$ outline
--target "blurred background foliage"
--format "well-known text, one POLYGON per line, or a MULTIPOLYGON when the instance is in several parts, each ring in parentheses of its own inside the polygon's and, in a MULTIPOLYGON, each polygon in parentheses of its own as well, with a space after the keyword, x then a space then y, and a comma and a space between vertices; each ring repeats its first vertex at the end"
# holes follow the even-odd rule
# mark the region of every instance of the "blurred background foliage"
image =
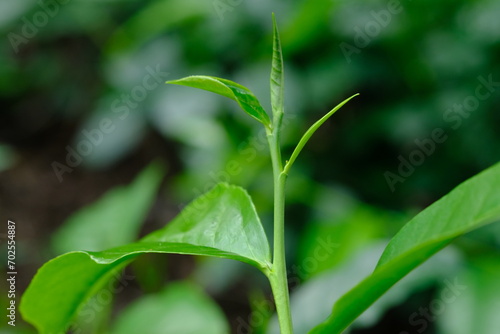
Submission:
MULTIPOLYGON (((0 211, 4 221, 8 218, 17 221, 19 287, 22 292, 40 264, 70 247, 107 248, 165 225, 188 202, 221 180, 249 188, 267 231, 271 232, 272 184, 264 132, 232 102, 210 93, 161 84, 165 81, 193 74, 213 75, 234 80, 250 88, 269 110, 269 78, 271 51, 271 12, 275 12, 280 26, 286 66, 286 114, 282 148, 286 157, 307 127, 343 99, 357 92, 362 93, 315 134, 291 173, 288 187, 287 232, 290 281, 297 333, 304 333, 328 314, 333 299, 373 270, 382 246, 411 217, 464 180, 500 160, 500 92, 500 2, 492 0, 402 1, 164 0, 151 1, 7 0, 0 2, 0 28, 4 37, 0 54, 0 211), (169 168, 156 201, 152 200, 158 176, 151 170, 134 177, 154 159, 161 159, 169 168), (398 174, 403 160, 407 161, 419 150, 425 158, 391 188, 387 172, 398 174), (447 140, 434 144, 434 153, 426 154, 416 141, 429 142, 435 129, 441 129, 447 140), (118 237, 101 225, 110 219, 123 219, 125 231, 118 237), (81 240, 64 240, 74 231, 82 236, 81 240), (478 99, 477 86, 489 97, 478 99), (133 197, 150 199, 136 204, 133 197)), ((496 333, 499 325, 500 298, 498 292, 500 241, 500 227, 492 225, 464 238, 406 278, 359 319, 352 333, 496 333), (456 278, 468 287, 454 302, 438 304, 441 291, 456 278), (444 304, 428 318, 420 314, 420 308, 444 304), (480 331, 468 329, 467 324, 484 324, 480 331)), ((116 299, 117 311, 125 308, 126 320, 115 311, 96 312, 103 317, 85 331, 102 333, 108 312, 116 330, 164 300, 165 315, 181 291, 192 297, 194 309, 189 310, 189 298, 181 304, 187 313, 202 312, 213 315, 215 332, 226 329, 225 316, 235 333, 277 332, 269 303, 269 289, 261 274, 235 262, 177 256, 145 256, 128 271, 136 277, 116 299), (189 285, 165 285, 166 280, 191 279, 189 285), (201 285, 219 306, 208 300, 195 285, 201 285)), ((161 320, 183 319, 182 313, 161 320)))

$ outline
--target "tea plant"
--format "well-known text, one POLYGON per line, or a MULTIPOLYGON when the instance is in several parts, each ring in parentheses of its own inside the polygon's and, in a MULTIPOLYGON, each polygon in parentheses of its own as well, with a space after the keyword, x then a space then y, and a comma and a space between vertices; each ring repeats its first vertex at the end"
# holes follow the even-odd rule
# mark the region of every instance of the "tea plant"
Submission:
MULTIPOLYGON (((272 121, 252 92, 245 87, 229 80, 206 76, 192 76, 167 83, 193 87, 216 93, 234 100, 249 115, 261 123, 266 131, 272 165, 274 185, 274 248, 272 253, 265 233, 251 199, 245 190, 236 186, 222 183, 192 202, 172 221, 163 228, 152 233, 138 241, 103 251, 79 251, 66 253, 48 262, 39 270, 22 298, 21 311, 25 319, 32 324, 42 333, 59 333, 67 330, 70 324, 86 300, 117 272, 129 264, 139 255, 145 253, 171 253, 209 256, 238 260, 256 267, 269 279, 276 306, 281 333, 293 334, 286 270, 284 229, 285 189, 287 178, 296 159, 315 131, 356 94, 343 101, 310 127, 301 138, 289 159, 283 161, 280 146, 280 136, 284 111, 284 81, 283 60, 278 30, 273 16, 273 53, 270 85, 271 89, 272 121)), ((500 163, 466 181, 423 211, 404 226, 388 244, 373 273, 335 302, 330 317, 313 329, 310 333, 339 334, 349 326, 355 319, 399 280, 459 236, 500 219, 500 163)))

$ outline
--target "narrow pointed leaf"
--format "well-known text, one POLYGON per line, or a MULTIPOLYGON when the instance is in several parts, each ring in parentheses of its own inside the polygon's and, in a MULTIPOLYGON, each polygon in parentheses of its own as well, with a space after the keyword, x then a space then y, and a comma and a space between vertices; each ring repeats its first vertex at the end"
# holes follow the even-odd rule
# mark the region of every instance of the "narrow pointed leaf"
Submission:
POLYGON ((312 125, 304 134, 294 150, 289 160, 286 164, 283 171, 287 174, 296 159, 306 144, 319 127, 325 122, 336 112, 344 105, 359 94, 355 94, 337 105, 337 106, 330 111, 324 116, 312 125))
POLYGON ((239 84, 229 80, 210 76, 191 76, 176 80, 167 81, 168 84, 173 84, 186 86, 200 89, 218 94, 229 98, 237 102, 244 111, 252 117, 260 122, 266 127, 270 127, 271 122, 269 117, 254 94, 247 88, 239 84))
POLYGON ((20 308, 23 318, 32 324, 42 333, 49 334, 62 332, 66 330, 82 305, 96 290, 103 279, 113 272, 129 263, 135 257, 143 253, 172 253, 210 256, 238 260, 255 266, 267 274, 270 268, 270 250, 265 233, 249 196, 242 188, 225 184, 219 184, 210 191, 189 204, 180 215, 164 228, 145 237, 141 241, 100 252, 71 252, 58 257, 48 262, 38 271, 22 298, 20 308))
POLYGON ((276 22, 274 12, 272 16, 273 20, 273 48, 272 65, 270 81, 271 99, 271 103, 273 112, 274 124, 280 124, 284 111, 284 71, 282 50, 280 38, 279 33, 276 22))
POLYGON ((445 196, 427 208, 406 224, 390 242, 382 255, 376 268, 372 274, 343 296, 336 302, 329 318, 310 332, 314 334, 340 334, 362 313, 391 287, 403 277, 459 236, 490 223, 500 220, 500 162, 461 184, 445 196))

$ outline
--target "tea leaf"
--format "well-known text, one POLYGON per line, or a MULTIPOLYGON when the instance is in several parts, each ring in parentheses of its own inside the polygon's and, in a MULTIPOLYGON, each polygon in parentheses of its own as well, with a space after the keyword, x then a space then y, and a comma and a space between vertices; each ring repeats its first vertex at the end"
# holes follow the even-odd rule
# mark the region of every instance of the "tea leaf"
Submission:
POLYGON ((260 122, 267 128, 269 128, 271 123, 270 119, 268 115, 252 92, 247 88, 239 84, 229 80, 210 76, 199 76, 190 76, 176 80, 168 81, 165 83, 192 87, 208 91, 227 97, 237 102, 244 111, 252 117, 260 122))
POLYGON ((404 226, 389 243, 381 257, 377 266, 373 273, 344 295, 334 305, 333 310, 329 318, 310 332, 314 334, 324 333, 333 334, 340 334, 364 311, 398 281, 437 252, 453 241, 457 237, 500 219, 500 162, 490 168, 462 183, 448 194, 424 210, 404 226))
POLYGON ((249 195, 241 188, 220 183, 210 191, 189 204, 180 215, 164 228, 145 237, 141 241, 100 252, 89 252, 83 251, 67 253, 48 262, 38 271, 22 298, 20 308, 23 318, 32 324, 42 333, 59 333, 66 330, 82 305, 102 284, 113 272, 127 264, 141 253, 169 253, 212 256, 237 260, 253 265, 268 275, 271 265, 271 259, 268 241, 249 195))
POLYGON ((272 65, 270 81, 271 99, 273 114, 274 125, 275 123, 278 128, 284 113, 284 71, 282 50, 279 33, 274 13, 272 14, 273 23, 273 48, 272 65))

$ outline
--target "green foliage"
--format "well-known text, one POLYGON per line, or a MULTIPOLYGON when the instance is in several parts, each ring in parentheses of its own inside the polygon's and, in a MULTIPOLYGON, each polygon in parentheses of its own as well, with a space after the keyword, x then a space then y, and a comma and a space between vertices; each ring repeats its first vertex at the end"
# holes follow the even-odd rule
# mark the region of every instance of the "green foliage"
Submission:
POLYGON ((499 163, 463 183, 447 195, 423 211, 403 227, 387 246, 373 274, 364 280, 335 303, 331 316, 325 323, 317 327, 312 333, 327 333, 331 334, 340 333, 366 309, 393 285, 408 273, 459 236, 500 219, 500 163, 499 163))
POLYGON ((250 198, 246 191, 239 187, 225 184, 219 184, 210 191, 195 200, 183 210, 179 216, 162 229, 152 233, 140 241, 145 243, 164 242, 183 244, 206 248, 208 253, 203 255, 209 255, 237 259, 255 266, 264 272, 269 271, 271 259, 269 246, 266 235, 250 198))
POLYGON ((79 307, 105 284, 118 270, 123 268, 128 263, 127 258, 119 259, 110 265, 101 265, 97 263, 86 252, 72 252, 53 259, 40 268, 22 297, 19 309, 24 319, 33 325, 41 334, 58 333, 66 331, 77 314, 79 307))
MULTIPOLYGON (((129 243, 103 251, 75 251, 60 256, 46 263, 38 272, 23 296, 20 307, 23 317, 44 334, 66 331, 83 304, 119 271, 142 253, 169 253, 210 256, 236 260, 252 265, 264 273, 270 282, 275 300, 281 332, 285 334, 293 334, 287 278, 285 252, 285 184, 291 167, 316 130, 358 93, 343 101, 310 127, 301 138, 288 161, 282 162, 280 136, 282 119, 284 112, 284 79, 283 58, 279 33, 273 16, 273 51, 271 75, 271 99, 273 122, 250 90, 230 80, 206 76, 193 76, 167 82, 201 89, 234 99, 245 112, 265 126, 273 169, 274 199, 274 255, 272 259, 267 237, 249 195, 242 188, 221 183, 191 203, 170 224, 134 243, 129 243)), ((497 164, 460 185, 454 190, 416 216, 389 242, 374 272, 336 301, 331 315, 324 323, 313 329, 311 333, 339 334, 399 280, 459 236, 500 219, 500 164, 497 164)), ((190 286, 175 285, 156 296, 146 297, 124 313, 114 330, 118 333, 143 331, 144 325, 153 333, 165 329, 163 322, 176 326, 170 319, 180 319, 193 312, 199 316, 186 333, 196 332, 206 323, 203 331, 224 332, 228 330, 218 310, 190 286), (187 313, 179 315, 185 305, 187 313), (198 311, 192 304, 200 306, 198 311)), ((160 177, 158 172, 145 172, 139 179, 129 189, 139 188, 148 195, 135 208, 130 230, 136 232, 136 223, 150 203, 160 177)), ((79 215, 77 221, 68 225, 69 233, 74 233, 87 224, 88 216, 102 212, 94 207, 79 215)), ((129 205, 131 189, 105 198, 114 206, 118 203, 129 205)), ((132 232, 113 241, 105 240, 89 246, 97 249, 109 244, 129 242, 132 232)), ((116 218, 102 214, 103 219, 114 219, 106 229, 120 229, 116 218)), ((174 327, 169 330, 181 333, 184 329, 174 327)), ((370 233, 365 239, 373 238, 370 233)))
POLYGON ((112 334, 135 334, 139 333, 148 334, 163 334, 167 333, 186 334, 196 334, 200 333, 213 334, 226 334, 230 333, 228 324, 223 313, 217 305, 197 287, 188 283, 173 283, 158 294, 146 296, 129 306, 121 313, 119 318, 111 331, 112 334))
POLYGON ((190 76, 182 79, 167 81, 167 83, 180 85, 197 88, 215 93, 229 98, 237 102, 244 111, 252 117, 263 124, 264 126, 269 127, 271 123, 269 117, 257 99, 249 89, 235 82, 225 79, 207 76, 190 76))
POLYGON ((220 184, 213 189, 187 206, 180 215, 163 229, 152 233, 138 242, 99 252, 71 252, 47 262, 38 272, 23 296, 20 307, 23 317, 32 324, 42 333, 52 333, 66 330, 82 305, 110 276, 134 259, 138 255, 144 253, 169 253, 212 256, 238 260, 255 266, 267 274, 270 268, 270 252, 266 236, 247 193, 239 187, 220 184))

